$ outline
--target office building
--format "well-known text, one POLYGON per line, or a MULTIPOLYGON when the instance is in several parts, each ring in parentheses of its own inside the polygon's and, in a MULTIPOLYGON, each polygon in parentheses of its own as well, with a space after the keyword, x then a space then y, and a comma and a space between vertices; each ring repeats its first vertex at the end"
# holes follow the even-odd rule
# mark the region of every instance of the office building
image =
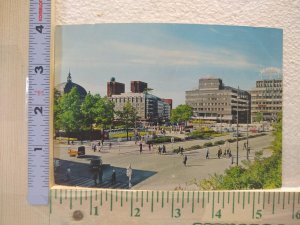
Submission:
POLYGON ((259 122, 259 120, 268 121, 276 121, 278 113, 282 112, 282 79, 270 79, 268 80, 260 80, 256 81, 256 87, 250 91, 251 97, 251 122, 259 122))
POLYGON ((142 93, 146 90, 148 86, 147 83, 140 81, 131 81, 131 92, 136 93, 142 93))
POLYGON ((128 102, 135 108, 140 121, 144 122, 148 122, 154 124, 164 122, 169 120, 170 116, 170 105, 166 103, 160 98, 151 94, 147 93, 134 93, 122 93, 118 95, 112 95, 110 98, 111 101, 114 102, 115 106, 114 111, 122 111, 124 106, 128 102))
POLYGON ((186 104, 193 108, 193 114, 194 118, 219 122, 236 123, 238 118, 239 123, 245 123, 250 122, 250 102, 251 98, 248 92, 240 89, 227 86, 224 85, 221 79, 215 78, 201 78, 199 80, 198 89, 186 91, 186 104))
POLYGON ((125 84, 123 83, 116 82, 114 77, 112 78, 111 78, 110 82, 107 82, 107 96, 110 97, 113 95, 118 95, 125 92, 125 84))

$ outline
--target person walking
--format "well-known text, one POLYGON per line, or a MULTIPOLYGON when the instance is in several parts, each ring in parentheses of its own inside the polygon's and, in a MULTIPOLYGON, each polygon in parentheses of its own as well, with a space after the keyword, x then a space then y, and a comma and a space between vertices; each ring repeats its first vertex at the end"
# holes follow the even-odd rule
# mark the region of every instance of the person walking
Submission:
POLYGON ((186 166, 187 162, 187 155, 185 155, 183 161, 184 166, 186 166))
POLYGON ((164 144, 162 147, 162 152, 165 153, 166 153, 166 146, 164 144))
POLYGON ((115 170, 112 171, 111 183, 113 186, 116 182, 116 175, 115 170))
POLYGON ((142 150, 143 147, 142 142, 141 140, 139 144, 140 149, 140 153, 141 155, 143 148, 142 150))
POLYGON ((93 177, 94 182, 94 186, 97 186, 97 180, 98 176, 97 171, 95 171, 93 177))
POLYGON ((151 150, 151 143, 148 144, 149 150, 150 152, 151 150))
POLYGON ((206 159, 209 159, 209 148, 207 146, 206 151, 206 159))
POLYGON ((101 185, 103 180, 103 170, 101 166, 99 169, 98 177, 99 175, 99 185, 101 185))
POLYGON ((132 186, 131 182, 132 176, 132 170, 131 165, 130 163, 127 169, 126 174, 128 176, 129 188, 129 190, 132 186))
POLYGON ((67 168, 66 175, 66 179, 68 182, 71 178, 71 169, 69 168, 67 168))

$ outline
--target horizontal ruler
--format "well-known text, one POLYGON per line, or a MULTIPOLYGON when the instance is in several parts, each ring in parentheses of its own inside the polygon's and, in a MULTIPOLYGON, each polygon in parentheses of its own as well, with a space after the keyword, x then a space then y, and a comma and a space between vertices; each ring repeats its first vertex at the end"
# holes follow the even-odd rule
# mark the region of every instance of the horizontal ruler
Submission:
POLYGON ((300 225, 300 192, 264 191, 213 191, 209 192, 195 191, 135 191, 121 190, 71 189, 52 189, 49 196, 50 208, 50 225, 67 224, 132 224, 156 224, 154 225, 165 224, 216 225, 300 225))

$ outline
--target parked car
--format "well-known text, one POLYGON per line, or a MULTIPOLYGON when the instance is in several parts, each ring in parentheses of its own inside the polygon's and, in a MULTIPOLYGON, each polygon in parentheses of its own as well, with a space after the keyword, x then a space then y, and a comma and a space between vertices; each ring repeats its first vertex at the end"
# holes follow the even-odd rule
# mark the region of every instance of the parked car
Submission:
POLYGON ((84 146, 80 146, 79 148, 78 146, 78 150, 73 149, 69 149, 68 152, 68 153, 70 157, 74 157, 78 156, 76 157, 84 156, 85 154, 85 148, 84 146))
POLYGON ((242 134, 240 133, 234 132, 233 135, 233 137, 242 137, 242 134))
POLYGON ((99 170, 102 165, 102 159, 100 158, 96 158, 98 159, 91 159, 90 162, 90 170, 94 171, 99 170))

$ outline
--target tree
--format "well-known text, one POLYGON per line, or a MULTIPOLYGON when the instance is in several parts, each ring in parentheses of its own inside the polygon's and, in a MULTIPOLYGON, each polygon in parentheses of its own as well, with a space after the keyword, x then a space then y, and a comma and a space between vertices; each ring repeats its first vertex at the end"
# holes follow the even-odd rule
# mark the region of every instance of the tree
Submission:
POLYGON ((58 100, 57 105, 56 120, 56 124, 57 128, 65 131, 68 137, 69 137, 70 132, 75 132, 79 131, 82 126, 82 122, 81 105, 82 102, 79 94, 76 87, 73 87, 69 93, 65 94, 61 97, 58 100))
POLYGON ((261 151, 255 153, 254 161, 243 161, 243 166, 235 166, 225 170, 224 175, 219 175, 215 174, 208 179, 204 179, 199 182, 195 181, 194 183, 198 185, 200 189, 208 190, 225 189, 246 189, 277 188, 281 187, 282 167, 282 116, 283 115, 279 114, 276 124, 274 125, 275 129, 274 134, 274 140, 272 143, 272 147, 273 153, 270 157, 264 158, 261 151))
POLYGON ((171 115, 171 122, 182 123, 180 122, 185 122, 186 125, 186 122, 191 118, 193 114, 193 110, 192 107, 188 106, 189 105, 185 105, 181 104, 183 105, 179 105, 174 109, 172 110, 171 115))
POLYGON ((113 123, 114 117, 114 103, 111 101, 106 97, 100 99, 102 100, 98 102, 97 107, 97 111, 96 124, 99 124, 105 129, 110 125, 113 123))
POLYGON ((60 114, 61 110, 59 106, 59 99, 61 98, 61 94, 55 87, 54 92, 54 108, 53 106, 54 114, 54 129, 56 133, 59 129, 59 125, 58 116, 60 114))
POLYGON ((99 103, 101 100, 101 98, 99 94, 93 95, 90 93, 88 93, 85 97, 83 103, 82 101, 81 109, 81 113, 82 111, 84 125, 90 132, 90 139, 93 139, 91 138, 92 136, 93 126, 95 125, 98 114, 99 108, 98 110, 99 103))
POLYGON ((106 98, 100 98, 102 97, 98 94, 93 95, 89 93, 88 93, 85 98, 81 106, 81 109, 85 126, 90 130, 91 135, 92 137, 93 127, 96 126, 101 126, 105 129, 108 125, 112 124, 112 123, 114 116, 114 104, 106 98))
POLYGON ((120 121, 124 126, 126 130, 127 136, 127 141, 129 136, 128 137, 129 128, 134 126, 134 125, 136 121, 138 116, 137 117, 137 112, 135 108, 128 102, 125 104, 122 111, 117 111, 116 113, 119 118, 120 121))
POLYGON ((255 121, 261 123, 259 122, 263 121, 263 113, 261 112, 257 112, 255 116, 255 121))

